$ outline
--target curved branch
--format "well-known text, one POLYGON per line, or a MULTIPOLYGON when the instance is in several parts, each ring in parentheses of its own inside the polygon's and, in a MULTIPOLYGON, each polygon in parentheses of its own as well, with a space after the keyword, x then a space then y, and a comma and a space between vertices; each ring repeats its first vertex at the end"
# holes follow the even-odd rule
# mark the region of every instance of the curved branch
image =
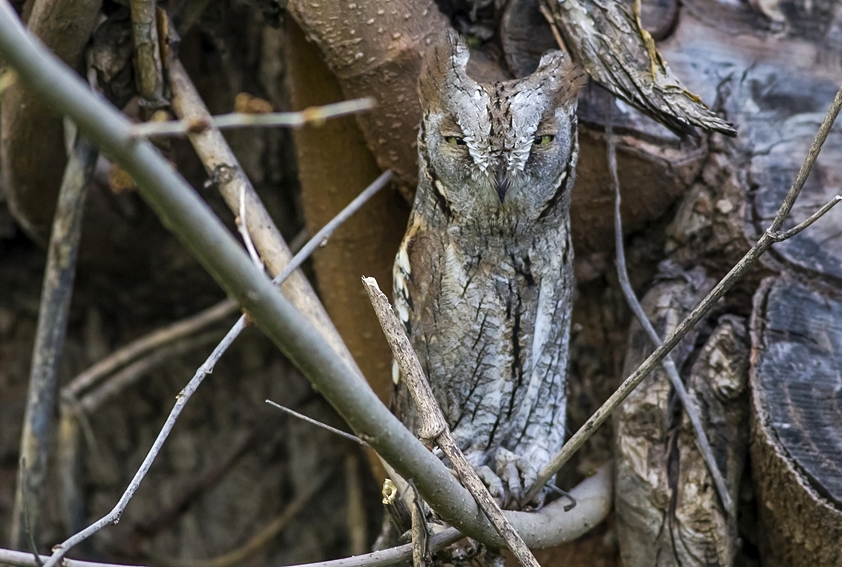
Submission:
MULTIPOLYGON (((0 127, 0 166, 11 213, 19 224, 30 236, 43 243, 48 239, 66 156, 63 140, 63 129, 61 117, 51 112, 38 101, 32 99, 31 93, 20 84, 12 84, 3 93, 0 127)), ((101 0, 36 0, 28 21, 28 29, 63 61, 72 67, 76 66, 89 39, 101 6, 101 0)))

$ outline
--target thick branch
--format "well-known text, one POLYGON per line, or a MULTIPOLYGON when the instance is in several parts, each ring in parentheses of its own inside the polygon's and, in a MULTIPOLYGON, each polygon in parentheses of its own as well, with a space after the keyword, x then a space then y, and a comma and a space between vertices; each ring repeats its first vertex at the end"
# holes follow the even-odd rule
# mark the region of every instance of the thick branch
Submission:
MULTIPOLYGON (((131 125, 122 114, 93 95, 77 77, 47 52, 29 40, 5 0, 0 2, 0 53, 17 72, 22 80, 57 111, 67 114, 98 144, 109 148, 110 155, 137 181, 140 193, 165 223, 190 249, 221 286, 238 300, 260 327, 303 372, 333 405, 357 433, 401 474, 414 479, 422 495, 444 519, 470 536, 497 546, 504 544, 465 490, 459 485, 440 461, 426 449, 388 410, 348 363, 324 342, 321 333, 274 288, 269 280, 254 267, 240 246, 202 200, 170 166, 152 145, 131 136, 131 125)), ((518 532, 525 535, 527 544, 537 547, 551 546, 590 529, 607 514, 610 504, 605 477, 600 477, 598 495, 588 514, 574 515, 581 505, 568 514, 554 502, 536 513, 506 512, 518 532)), ((48 566, 52 567, 66 551, 66 546, 58 548, 48 566)))
MULTIPOLYGON (((4 91, 0 121, 0 158, 2 175, 11 213, 28 234, 43 244, 47 241, 66 157, 62 134, 63 129, 61 119, 36 100, 32 100, 32 93, 21 84, 12 84, 4 91)), ((63 61, 73 67, 77 65, 99 14, 101 0, 36 0, 28 20, 28 28, 49 49, 63 61)), ((8 16, 17 19, 17 14, 8 16)))

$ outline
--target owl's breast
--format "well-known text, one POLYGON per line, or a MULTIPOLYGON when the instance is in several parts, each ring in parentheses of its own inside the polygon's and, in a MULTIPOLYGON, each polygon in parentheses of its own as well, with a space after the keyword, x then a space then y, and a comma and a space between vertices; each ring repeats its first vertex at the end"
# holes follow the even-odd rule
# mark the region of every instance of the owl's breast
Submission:
POLYGON ((561 321, 557 329, 546 324, 552 312, 570 302, 561 262, 542 262, 543 256, 518 247, 486 240, 482 246, 461 246, 445 233, 425 234, 419 231, 405 242, 407 271, 404 280, 409 334, 440 405, 460 445, 491 449, 496 446, 517 445, 528 428, 542 389, 551 406, 564 405, 563 377, 566 355, 560 355, 568 321, 561 321))

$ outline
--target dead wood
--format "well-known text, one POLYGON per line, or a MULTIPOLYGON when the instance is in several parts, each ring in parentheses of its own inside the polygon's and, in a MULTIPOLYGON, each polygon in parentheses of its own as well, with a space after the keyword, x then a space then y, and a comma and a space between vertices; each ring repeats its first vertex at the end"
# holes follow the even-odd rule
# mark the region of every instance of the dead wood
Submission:
POLYGON ((838 289, 830 290, 808 285, 786 274, 765 280, 755 296, 752 324, 752 458, 762 529, 761 549, 768 567, 809 565, 819 567, 840 565, 839 544, 842 539, 842 438, 842 411, 839 404, 839 356, 842 351, 842 306, 838 289))

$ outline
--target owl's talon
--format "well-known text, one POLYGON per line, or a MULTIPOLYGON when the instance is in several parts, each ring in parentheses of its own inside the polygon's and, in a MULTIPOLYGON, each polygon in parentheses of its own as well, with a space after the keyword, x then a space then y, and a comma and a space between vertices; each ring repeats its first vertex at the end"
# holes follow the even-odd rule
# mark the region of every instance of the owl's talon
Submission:
POLYGON ((501 506, 504 504, 506 493, 503 482, 499 476, 489 467, 484 465, 478 467, 474 467, 477 474, 488 489, 493 499, 501 506))

